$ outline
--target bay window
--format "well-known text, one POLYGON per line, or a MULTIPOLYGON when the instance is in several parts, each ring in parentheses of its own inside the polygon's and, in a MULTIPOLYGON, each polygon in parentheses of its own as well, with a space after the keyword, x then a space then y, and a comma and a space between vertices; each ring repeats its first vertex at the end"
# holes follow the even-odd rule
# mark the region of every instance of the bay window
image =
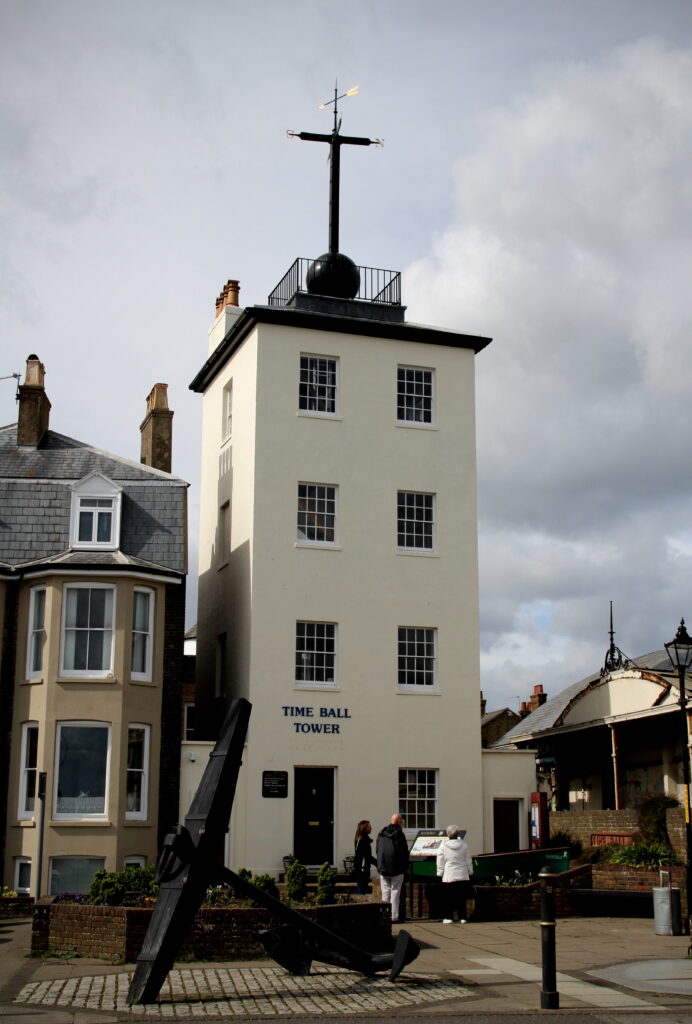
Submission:
POLYGON ((45 615, 46 593, 45 587, 37 587, 31 589, 30 598, 26 679, 38 678, 42 675, 44 651, 46 637, 45 628, 45 615))
POLYGON ((142 680, 152 680, 152 646, 154 602, 154 592, 146 589, 136 588, 133 595, 132 652, 131 675, 133 679, 142 680))
POLYGON ((108 675, 112 671, 115 588, 107 585, 71 584, 64 587, 64 597, 62 651, 62 674, 67 675, 77 675, 101 677, 108 675))
POLYGON ((27 722, 22 725, 22 732, 20 756, 21 769, 19 795, 18 818, 22 820, 29 820, 34 817, 36 793, 39 726, 37 722, 27 722))
POLYGON ((57 728, 54 807, 53 814, 54 819, 73 819, 106 818, 108 802, 108 781, 110 754, 110 724, 84 721, 58 722, 57 728))
POLYGON ((126 789, 126 809, 125 818, 130 819, 147 819, 149 746, 150 730, 149 725, 131 724, 128 729, 128 739, 126 789))

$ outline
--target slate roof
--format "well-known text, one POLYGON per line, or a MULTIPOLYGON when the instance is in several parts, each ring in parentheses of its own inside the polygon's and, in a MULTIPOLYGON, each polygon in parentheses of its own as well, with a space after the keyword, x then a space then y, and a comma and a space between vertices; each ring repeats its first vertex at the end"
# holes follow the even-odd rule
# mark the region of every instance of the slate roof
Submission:
POLYGON ((481 725, 482 727, 489 724, 501 715, 507 715, 517 717, 517 713, 512 711, 509 707, 505 707, 503 708, 489 712, 482 716, 481 721, 481 725))
POLYGON ((106 565, 112 568, 134 566, 150 569, 165 569, 181 574, 186 573, 186 482, 175 476, 99 449, 52 431, 47 431, 37 449, 19 449, 16 444, 16 425, 0 428, 0 565, 25 569, 50 562, 71 567, 106 565), (72 485, 94 472, 99 472, 122 488, 120 552, 70 550, 69 535, 72 485))
MULTIPOLYGON (((526 742, 556 727, 557 721, 570 702, 591 684, 600 679, 600 670, 572 684, 531 713, 493 744, 493 748, 520 742, 526 742)), ((677 688, 677 678, 671 671, 671 664, 665 649, 638 656, 630 660, 630 667, 659 672, 669 673, 674 684, 677 688)))

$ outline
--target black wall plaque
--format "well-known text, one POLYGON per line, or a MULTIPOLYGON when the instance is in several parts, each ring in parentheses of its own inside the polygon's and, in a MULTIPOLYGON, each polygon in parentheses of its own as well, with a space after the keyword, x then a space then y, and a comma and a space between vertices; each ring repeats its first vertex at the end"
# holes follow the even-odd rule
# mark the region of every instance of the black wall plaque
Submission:
POLYGON ((277 798, 286 798, 288 795, 288 771, 263 771, 262 776, 262 797, 277 798))

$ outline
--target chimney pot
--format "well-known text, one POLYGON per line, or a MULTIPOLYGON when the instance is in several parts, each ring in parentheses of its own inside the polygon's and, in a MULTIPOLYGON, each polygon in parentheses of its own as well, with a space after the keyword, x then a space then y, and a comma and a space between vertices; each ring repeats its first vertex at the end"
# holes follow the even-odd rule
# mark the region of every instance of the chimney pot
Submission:
POLYGON ((239 304, 239 297, 240 285, 238 280, 230 278, 224 286, 216 300, 216 315, 218 316, 227 305, 231 305, 237 307, 239 304))

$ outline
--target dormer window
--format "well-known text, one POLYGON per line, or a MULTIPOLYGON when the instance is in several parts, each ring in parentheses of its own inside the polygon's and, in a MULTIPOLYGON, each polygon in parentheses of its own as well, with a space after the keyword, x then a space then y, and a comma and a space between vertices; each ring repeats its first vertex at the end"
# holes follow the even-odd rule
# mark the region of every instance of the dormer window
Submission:
POLYGON ((73 491, 71 535, 73 548, 104 549, 115 549, 119 548, 121 489, 101 474, 95 473, 76 484, 73 491))
POLYGON ((113 499, 107 498, 79 498, 78 542, 88 544, 111 544, 113 535, 113 499))

